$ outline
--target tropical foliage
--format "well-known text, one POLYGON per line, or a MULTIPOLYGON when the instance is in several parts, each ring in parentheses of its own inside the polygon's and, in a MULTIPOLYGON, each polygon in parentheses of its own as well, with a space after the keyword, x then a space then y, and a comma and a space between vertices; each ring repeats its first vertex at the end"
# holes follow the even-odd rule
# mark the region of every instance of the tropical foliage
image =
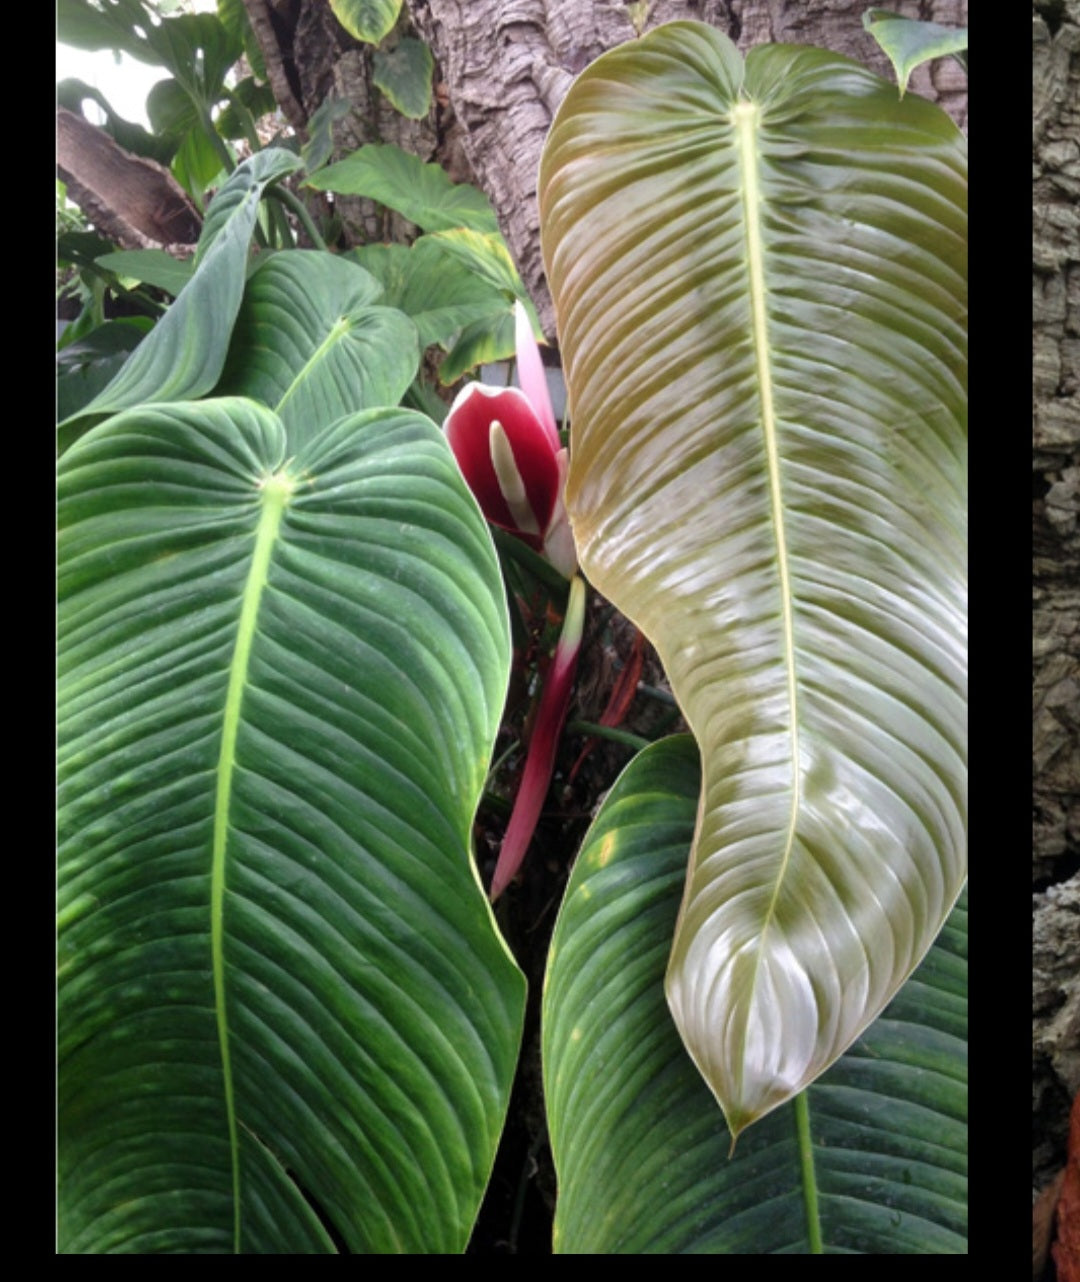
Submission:
MULTIPOLYGON (((541 1016, 544 1098, 559 1187, 553 1249, 566 1253, 953 1253, 965 1250, 964 563, 966 168, 962 137, 938 110, 825 50, 764 47, 742 60, 725 36, 697 24, 672 24, 605 56, 581 76, 557 115, 540 173, 543 238, 571 404, 569 455, 547 403, 528 301, 484 197, 394 149, 372 144, 328 167, 278 144, 239 161, 215 122, 244 32, 241 9, 141 27, 141 0, 65 0, 60 17, 84 44, 123 38, 171 68, 220 164, 193 264, 170 275, 158 256, 82 267, 175 296, 155 322, 66 364, 59 441, 59 1080, 60 1250, 66 1253, 460 1253, 468 1245, 504 1128, 521 1050, 527 988, 489 902, 512 880, 546 789, 583 631, 584 575, 654 642, 691 730, 636 756, 603 802, 576 858, 549 952, 541 1016), (534 735, 495 886, 482 886, 472 838, 513 673, 543 647, 534 735), (420 227, 414 243, 331 251, 300 206, 302 183, 379 200, 420 227), (437 388, 517 349, 521 390, 461 390, 449 414, 437 388)), ((384 41, 401 4, 341 3, 334 10, 361 39, 384 41)))

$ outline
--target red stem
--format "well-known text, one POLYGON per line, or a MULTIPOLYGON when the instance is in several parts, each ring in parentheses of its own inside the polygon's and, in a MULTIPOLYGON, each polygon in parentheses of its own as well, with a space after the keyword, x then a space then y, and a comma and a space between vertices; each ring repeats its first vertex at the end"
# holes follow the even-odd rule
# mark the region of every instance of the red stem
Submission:
POLYGON ((584 582, 576 575, 571 584, 571 591, 562 633, 543 689, 520 786, 496 864, 490 894, 492 901, 496 900, 517 873, 531 842, 550 783, 558 744, 566 718, 580 649, 584 615, 584 582))

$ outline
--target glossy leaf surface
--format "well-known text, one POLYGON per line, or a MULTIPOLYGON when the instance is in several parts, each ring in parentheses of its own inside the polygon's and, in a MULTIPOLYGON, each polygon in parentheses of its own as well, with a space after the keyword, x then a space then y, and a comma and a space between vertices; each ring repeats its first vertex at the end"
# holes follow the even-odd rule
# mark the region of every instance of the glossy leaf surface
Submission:
POLYGON ((246 287, 219 393, 249 396, 275 410, 285 426, 289 450, 298 448, 330 422, 360 409, 396 405, 416 375, 420 357, 416 329, 410 320, 396 309, 379 305, 382 289, 371 275, 350 261, 324 252, 296 250, 272 256, 252 275, 246 287))
POLYGON ((722 1116, 683 1047, 664 998, 664 973, 695 824, 699 776, 696 748, 687 736, 656 744, 633 760, 606 799, 575 864, 553 938, 542 1013, 545 1096, 558 1184, 554 1250, 568 1254, 964 1253, 966 1227, 966 913, 961 901, 923 963, 857 1043, 795 1102, 784 1104, 739 1138, 734 1154, 722 1116))
POLYGON ((469 853, 470 830, 505 695, 509 643, 501 581, 486 527, 435 425, 410 411, 378 410, 348 417, 293 453, 277 416, 248 400, 228 399, 139 408, 92 429, 60 461, 60 1248, 66 1253, 325 1253, 342 1241, 351 1252, 451 1253, 463 1250, 491 1168, 517 1055, 525 985, 498 935, 469 853))
POLYGON ((668 974, 668 997, 684 1040, 736 1132, 798 1092, 841 1054, 884 1006, 929 948, 958 894, 966 871, 966 153, 963 139, 945 114, 841 57, 807 47, 759 46, 744 63, 726 36, 696 23, 672 23, 603 56, 577 80, 558 113, 541 162, 540 196, 545 259, 556 308, 571 407, 572 440, 567 502, 584 572, 654 642, 703 755, 700 817, 668 974))

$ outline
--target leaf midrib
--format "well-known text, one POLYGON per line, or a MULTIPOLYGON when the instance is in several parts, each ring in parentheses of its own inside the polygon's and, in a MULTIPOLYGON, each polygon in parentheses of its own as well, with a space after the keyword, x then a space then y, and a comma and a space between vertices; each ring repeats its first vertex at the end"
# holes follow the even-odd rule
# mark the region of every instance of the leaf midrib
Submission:
POLYGON ((244 690, 247 681, 252 643, 262 595, 266 583, 270 558, 284 511, 294 487, 286 472, 278 472, 261 481, 261 512, 256 531, 251 563, 243 595, 223 715, 221 748, 217 768, 211 874, 211 946, 215 1010, 222 1066, 224 1099, 229 1135, 233 1206, 233 1252, 239 1255, 241 1233, 239 1139, 232 1075, 224 968, 224 906, 226 861, 232 784, 236 766, 235 751, 244 690))
MULTIPOLYGON (((789 561, 786 536, 767 320, 764 251, 761 232, 758 133, 760 106, 744 99, 733 106, 736 147, 741 178, 752 333, 755 358, 779 582, 791 758, 791 801, 784 845, 771 896, 762 923, 750 992, 751 1005, 764 948, 764 937, 774 919, 777 902, 793 848, 801 796, 799 764, 799 725, 789 561)), ((741 1080, 747 1024, 744 1020, 737 1070, 741 1080)))

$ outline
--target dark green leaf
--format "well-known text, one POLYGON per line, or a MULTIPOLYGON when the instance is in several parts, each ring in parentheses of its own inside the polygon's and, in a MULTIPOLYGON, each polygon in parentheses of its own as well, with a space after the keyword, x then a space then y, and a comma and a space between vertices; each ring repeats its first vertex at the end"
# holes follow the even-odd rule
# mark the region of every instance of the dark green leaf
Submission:
POLYGON ((470 832, 504 698, 509 660, 505 604, 490 537, 441 434, 428 420, 401 410, 352 415, 290 457, 282 424, 268 409, 235 399, 132 409, 87 433, 60 461, 59 1250, 72 1254, 332 1253, 331 1232, 353 1253, 455 1253, 465 1249, 502 1128, 520 1037, 525 985, 498 934, 469 853, 470 832))
POLYGON ((368 43, 378 43, 393 29, 402 6, 402 0, 330 0, 331 9, 340 23, 355 39, 368 43))
POLYGON ((57 357, 57 399, 58 417, 62 419, 75 414, 107 386, 152 325, 150 318, 126 318, 106 322, 93 329, 84 337, 64 346, 57 357))
POLYGON ((387 52, 376 50, 373 59, 373 82, 386 96, 397 111, 409 118, 420 119, 426 116, 430 109, 434 60, 428 47, 421 41, 410 38, 401 38, 393 49, 387 52))

